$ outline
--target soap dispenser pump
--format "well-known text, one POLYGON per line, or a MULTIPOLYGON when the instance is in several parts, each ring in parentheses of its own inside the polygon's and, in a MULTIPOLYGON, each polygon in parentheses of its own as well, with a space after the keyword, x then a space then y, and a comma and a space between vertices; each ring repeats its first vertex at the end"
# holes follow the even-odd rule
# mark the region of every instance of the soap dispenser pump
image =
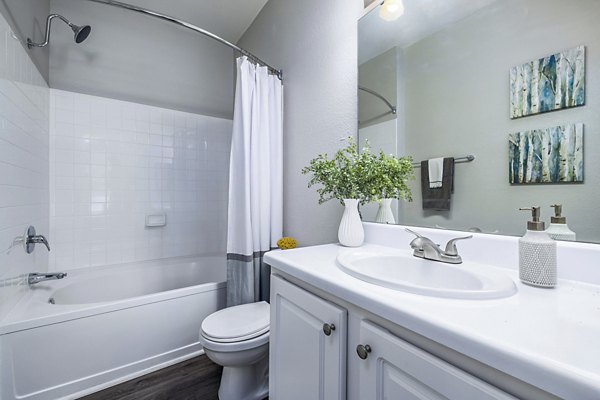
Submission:
POLYGON ((550 288, 555 287, 557 282, 557 266, 556 243, 548 234, 545 230, 544 222, 540 221, 540 207, 533 207, 529 208, 520 208, 520 210, 532 211, 532 220, 527 222, 527 230, 524 236, 519 239, 519 277, 522 282, 529 285, 534 286, 550 288))
POLYGON ((571 241, 576 241, 576 233, 571 230, 568 226, 566 221, 566 217, 562 216, 562 205, 558 204, 550 206, 553 207, 556 215, 551 217, 551 223, 546 231, 552 239, 556 240, 571 241))

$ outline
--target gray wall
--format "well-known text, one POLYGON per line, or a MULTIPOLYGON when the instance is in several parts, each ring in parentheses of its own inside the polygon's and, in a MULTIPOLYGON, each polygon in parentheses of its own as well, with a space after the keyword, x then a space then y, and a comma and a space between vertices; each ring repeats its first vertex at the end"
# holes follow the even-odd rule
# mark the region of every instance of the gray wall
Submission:
POLYGON ((321 1, 317 0, 270 0, 240 41, 240 45, 259 55, 267 62, 283 68, 285 89, 284 136, 284 233, 297 238, 301 246, 337 241, 337 230, 343 209, 340 204, 332 201, 319 207, 315 190, 306 188, 308 177, 301 175, 300 170, 314 157, 321 153, 334 153, 342 144, 338 139, 350 135, 355 136, 357 128, 357 18, 359 6, 353 7, 344 0, 321 1))
MULTIPOLYGON (((397 62, 396 47, 389 50, 360 65, 358 69, 358 81, 360 86, 376 91, 390 102, 394 106, 396 106, 397 100, 397 62)), ((380 99, 369 93, 359 90, 358 95, 358 110, 359 128, 365 127, 397 118, 395 114, 391 113, 389 107, 380 99)))
POLYGON ((571 228, 578 233, 578 240, 600 241, 598 202, 600 195, 600 161, 595 152, 600 150, 600 23, 600 2, 593 0, 504 0, 496 3, 472 17, 406 48, 404 53, 406 96, 406 152, 417 160, 445 156, 477 155, 476 162, 456 165, 455 184, 452 211, 446 213, 422 211, 418 171, 413 190, 414 202, 403 207, 401 222, 408 224, 460 228, 479 227, 485 231, 498 231, 509 234, 523 234, 528 215, 517 208, 540 204, 543 219, 549 221, 551 213, 550 204, 562 203, 571 228), (509 68, 581 44, 587 46, 586 106, 513 120, 509 119, 509 68), (512 186, 508 183, 508 133, 577 122, 584 122, 585 164, 585 184, 512 186))
MULTIPOLYGON (((117 8, 85 1, 63 0, 51 0, 51 11, 63 14, 76 24, 88 24, 92 26, 92 33, 86 41, 79 45, 74 44, 72 32, 57 26, 53 33, 52 48, 50 58, 50 86, 59 89, 113 98, 218 117, 232 118, 233 100, 234 65, 232 59, 233 51, 225 46, 186 29, 139 14, 117 8)), ((161 9, 161 1, 146 0, 135 3, 153 9, 161 9)), ((195 20, 192 11, 186 15, 173 15, 210 29, 207 25, 195 20)), ((194 9, 194 0, 179 5, 194 9)))
MULTIPOLYGON (((18 37, 26 50, 27 37, 31 37, 35 42, 43 42, 45 35, 45 23, 50 9, 49 0, 0 0, 0 11, 3 15, 11 27, 13 31, 18 37)), ((26 51, 43 77, 48 83, 49 67, 49 53, 48 48, 39 48, 26 51)))

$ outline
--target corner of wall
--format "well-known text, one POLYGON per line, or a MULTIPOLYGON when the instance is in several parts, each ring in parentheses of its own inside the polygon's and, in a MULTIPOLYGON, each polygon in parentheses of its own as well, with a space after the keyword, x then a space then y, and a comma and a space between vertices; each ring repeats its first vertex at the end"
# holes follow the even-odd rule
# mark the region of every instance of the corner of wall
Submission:
POLYGON ((32 49, 27 48, 27 38, 30 37, 35 41, 42 41, 45 36, 45 29, 46 19, 50 12, 50 0, 5 0, 0 3, 0 12, 25 51, 28 56, 36 67, 46 83, 49 84, 49 47, 32 49))
POLYGON ((11 26, 0 14, 0 127, 0 208, 0 291, 0 320, 4 318, 28 290, 26 274, 35 271, 46 271, 48 266, 48 253, 41 248, 32 254, 26 254, 21 244, 17 245, 9 252, 7 251, 15 237, 22 236, 28 225, 34 225, 40 234, 48 234, 49 224, 49 92, 47 84, 19 41, 15 38, 11 26))
POLYGON ((341 0, 324 2, 317 0, 280 0, 268 2, 256 19, 239 42, 240 45, 275 66, 281 67, 284 71, 284 234, 296 237, 302 246, 319 244, 337 241, 337 232, 343 208, 338 202, 332 201, 325 205, 318 205, 318 197, 314 189, 307 188, 308 177, 302 175, 300 171, 315 155, 326 152, 331 154, 341 147, 340 137, 357 136, 357 90, 358 78, 357 55, 357 4, 341 0))

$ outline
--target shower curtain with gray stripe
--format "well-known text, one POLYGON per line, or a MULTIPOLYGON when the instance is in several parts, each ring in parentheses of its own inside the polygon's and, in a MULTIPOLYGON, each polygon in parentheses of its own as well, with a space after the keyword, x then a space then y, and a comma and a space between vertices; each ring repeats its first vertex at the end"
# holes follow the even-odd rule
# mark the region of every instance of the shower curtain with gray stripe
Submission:
POLYGON ((237 59, 237 74, 230 167, 227 244, 227 305, 231 306, 269 299, 269 291, 270 267, 263 262, 264 253, 275 247, 277 240, 282 236, 283 179, 282 168, 282 125, 283 89, 280 80, 269 73, 267 68, 255 65, 244 56, 237 59))

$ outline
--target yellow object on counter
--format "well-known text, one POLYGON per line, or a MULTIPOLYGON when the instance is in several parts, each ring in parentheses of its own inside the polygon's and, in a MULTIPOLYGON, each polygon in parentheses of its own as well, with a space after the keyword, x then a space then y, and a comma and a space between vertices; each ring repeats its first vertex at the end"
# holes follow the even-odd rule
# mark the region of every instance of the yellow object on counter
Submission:
POLYGON ((296 248, 297 246, 297 242, 294 238, 288 237, 283 237, 277 241, 277 245, 279 248, 283 250, 296 248))

